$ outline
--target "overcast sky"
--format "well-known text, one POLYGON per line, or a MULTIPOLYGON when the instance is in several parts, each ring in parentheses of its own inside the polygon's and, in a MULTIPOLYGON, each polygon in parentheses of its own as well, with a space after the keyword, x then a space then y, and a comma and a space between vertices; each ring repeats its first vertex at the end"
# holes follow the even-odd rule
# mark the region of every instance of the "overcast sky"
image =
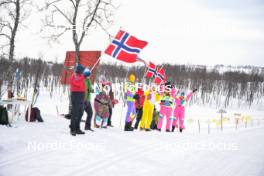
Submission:
MULTIPOLYGON (((154 0, 118 0, 120 5, 115 14, 115 24, 108 31, 114 36, 120 28, 141 39, 150 42, 140 55, 142 59, 156 63, 160 63, 165 62, 183 64, 194 64, 213 65, 217 64, 234 65, 251 65, 264 66, 264 0, 154 0)), ((42 55, 48 60, 54 60, 55 57, 60 62, 64 61, 66 50, 74 50, 71 37, 71 32, 67 33, 61 40, 61 44, 54 44, 51 48, 43 38, 42 40, 37 32, 41 26, 38 13, 33 11, 26 24, 28 24, 28 29, 20 31, 16 47, 16 56, 21 57, 25 56, 36 57, 42 55)), ((109 43, 108 36, 102 31, 98 30, 90 34, 83 43, 81 47, 82 50, 104 50, 109 43)), ((103 56, 102 61, 114 61, 114 59, 107 56, 103 56)))

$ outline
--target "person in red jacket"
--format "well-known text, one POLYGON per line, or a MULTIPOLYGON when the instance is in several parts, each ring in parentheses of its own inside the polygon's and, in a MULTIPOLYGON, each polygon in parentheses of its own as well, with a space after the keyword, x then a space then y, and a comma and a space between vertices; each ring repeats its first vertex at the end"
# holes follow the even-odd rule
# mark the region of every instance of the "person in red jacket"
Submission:
POLYGON ((143 106, 145 99, 145 97, 143 89, 139 88, 138 87, 138 91, 136 93, 136 97, 135 95, 136 99, 135 103, 136 111, 136 122, 134 128, 137 129, 142 117, 143 111, 143 106))
POLYGON ((84 132, 80 130, 80 124, 84 109, 85 89, 85 78, 83 74, 84 68, 82 65, 78 64, 76 67, 75 72, 71 75, 70 80, 71 101, 72 106, 71 113, 71 118, 70 129, 71 135, 76 136, 76 134, 84 134, 84 132))

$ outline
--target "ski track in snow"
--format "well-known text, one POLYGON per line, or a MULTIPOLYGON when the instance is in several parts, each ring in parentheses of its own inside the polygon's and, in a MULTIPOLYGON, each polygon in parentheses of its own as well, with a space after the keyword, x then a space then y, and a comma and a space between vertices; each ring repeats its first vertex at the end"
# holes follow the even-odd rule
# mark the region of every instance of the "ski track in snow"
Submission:
MULTIPOLYGON (((69 133, 69 120, 55 116, 56 112, 54 106, 53 100, 42 99, 43 104, 38 106, 42 109, 46 109, 42 115, 44 119, 45 123, 26 123, 23 118, 14 124, 18 128, 8 128, 4 126, 0 126, 0 176, 44 176, 48 175, 63 176, 85 176, 89 175, 96 176, 117 176, 121 175, 130 176, 139 176, 143 175, 160 176, 164 175, 183 176, 264 176, 264 125, 256 127, 240 128, 236 131, 233 127, 227 128, 226 126, 224 133, 216 129, 211 129, 211 134, 207 134, 207 128, 201 128, 201 134, 198 133, 196 124, 192 125, 192 129, 187 128, 182 134, 178 132, 173 133, 159 132, 158 131, 146 132, 137 131, 131 132, 125 132, 119 127, 120 123, 120 118, 124 117, 125 108, 118 106, 114 108, 113 125, 116 127, 105 129, 95 129, 95 132, 87 131, 85 135, 79 135, 72 137, 69 133), (62 150, 58 149, 33 151, 28 149, 28 142, 34 142, 43 144, 57 142, 64 144, 72 143, 74 145, 86 143, 102 147, 99 149, 88 149, 62 150), (234 151, 226 150, 212 150, 206 149, 202 150, 179 148, 176 146, 185 143, 206 145, 224 143, 233 143, 237 144, 238 149, 234 151)), ((67 108, 67 105, 61 106, 67 108)))
MULTIPOLYGON (((87 140, 91 141, 104 142, 106 149, 101 153, 97 153, 99 157, 89 155, 94 151, 74 151, 77 157, 72 157, 71 153, 58 151, 41 151, 31 152, 26 150, 24 145, 17 143, 19 150, 15 149, 11 151, 7 151, 5 146, 2 147, 0 163, 0 175, 44 175, 48 174, 55 175, 85 175, 89 174, 96 175, 123 175, 128 172, 128 175, 140 175, 144 174, 159 175, 184 175, 189 176, 194 175, 201 176, 214 174, 215 176, 226 175, 231 176, 239 175, 237 176, 251 175, 262 176, 264 164, 264 156, 263 152, 264 144, 259 140, 264 138, 264 128, 257 128, 238 132, 213 134, 209 135, 203 134, 178 133, 142 132, 138 131, 132 132, 124 132, 116 128, 110 129, 98 129, 95 133, 89 132, 83 136, 78 136, 74 139, 78 142, 87 140), (215 151, 201 150, 179 151, 171 149, 168 151, 164 151, 161 145, 182 143, 191 141, 193 144, 198 143, 207 144, 213 142, 238 142, 238 151, 215 151), (56 167, 48 164, 58 162, 56 167), (86 155, 88 157, 77 159, 82 155, 86 155), (62 162, 66 159, 75 161, 68 162, 62 162), (161 144, 160 139, 166 142, 161 144), (41 163, 47 163, 44 167, 41 163), (40 162, 39 167, 36 163, 40 162), (76 162, 80 164, 71 164, 76 162)), ((66 141, 73 137, 63 134, 62 138, 66 141)), ((60 139, 61 132, 54 137, 60 139)), ((8 128, 1 130, 6 132, 8 128)), ((52 132, 56 129, 48 129, 52 132)))

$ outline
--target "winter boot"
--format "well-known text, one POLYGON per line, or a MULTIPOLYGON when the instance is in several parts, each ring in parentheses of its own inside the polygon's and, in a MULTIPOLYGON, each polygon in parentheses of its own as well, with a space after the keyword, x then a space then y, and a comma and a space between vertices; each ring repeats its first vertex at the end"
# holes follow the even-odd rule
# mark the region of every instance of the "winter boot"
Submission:
POLYGON ((84 132, 79 129, 77 131, 76 129, 76 134, 81 134, 81 135, 86 133, 84 132))
POLYGON ((174 132, 175 128, 175 126, 172 126, 172 132, 174 132))
POLYGON ((75 130, 71 130, 70 133, 72 136, 76 136, 76 134, 77 134, 75 130))
POLYGON ((94 132, 94 131, 90 126, 86 125, 85 126, 85 130, 88 130, 94 132))
POLYGON ((151 130, 147 128, 147 129, 144 130, 148 132, 150 131, 151 131, 151 130))
POLYGON ((76 136, 76 130, 71 126, 73 125, 69 125, 70 130, 70 134, 73 136, 76 136))
POLYGON ((124 131, 133 131, 135 129, 131 126, 132 122, 131 122, 126 122, 124 131))
POLYGON ((179 130, 182 134, 183 129, 181 128, 179 130))
POLYGON ((107 126, 110 127, 114 127, 112 124, 111 120, 108 119, 108 121, 107 126))
POLYGON ((170 130, 166 129, 166 132, 172 132, 170 130))
POLYGON ((85 130, 90 130, 91 129, 90 125, 86 124, 85 125, 84 131, 85 130))

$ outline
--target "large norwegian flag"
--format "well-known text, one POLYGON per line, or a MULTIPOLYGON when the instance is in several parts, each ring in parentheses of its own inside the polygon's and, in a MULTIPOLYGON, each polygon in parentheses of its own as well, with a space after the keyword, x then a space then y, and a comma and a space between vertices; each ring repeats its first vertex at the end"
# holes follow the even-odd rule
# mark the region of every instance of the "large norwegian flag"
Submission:
POLYGON ((157 70, 157 76, 156 74, 154 82, 159 85, 162 83, 166 82, 166 77, 165 70, 162 68, 161 68, 157 70))
POLYGON ((148 68, 145 76, 148 78, 156 77, 157 73, 157 69, 155 64, 151 62, 149 62, 148 68))
POLYGON ((132 63, 138 61, 138 55, 141 51, 148 43, 148 42, 140 40, 135 37, 124 31, 120 30, 105 51, 105 53, 117 59, 125 62, 132 63))

